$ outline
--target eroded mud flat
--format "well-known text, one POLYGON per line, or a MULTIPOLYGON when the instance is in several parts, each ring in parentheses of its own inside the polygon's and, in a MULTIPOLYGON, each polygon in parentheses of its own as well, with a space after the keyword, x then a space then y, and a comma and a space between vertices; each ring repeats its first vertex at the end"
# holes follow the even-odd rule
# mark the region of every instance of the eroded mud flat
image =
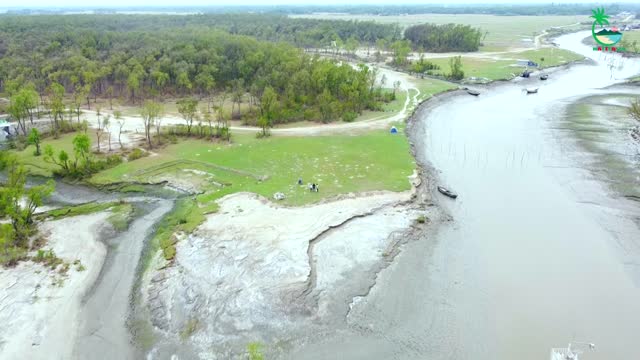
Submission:
POLYGON ((268 353, 279 352, 278 346, 300 336, 343 327, 354 298, 367 295, 375 282, 377 274, 397 254, 399 246, 407 242, 418 217, 427 213, 416 206, 413 192, 395 193, 381 192, 348 197, 316 205, 292 208, 282 207, 254 194, 242 193, 230 195, 220 200, 220 210, 211 216, 191 235, 179 235, 176 258, 171 264, 156 257, 154 268, 143 281, 143 296, 154 326, 163 339, 150 353, 150 358, 165 359, 175 354, 181 358, 227 359, 244 354, 248 343, 257 342, 269 345, 268 353))
POLYGON ((29 261, 22 262, 15 267, 0 271, 0 323, 0 359, 50 359, 53 353, 60 358, 70 359, 74 348, 75 334, 78 330, 80 321, 78 311, 81 306, 83 296, 87 294, 101 271, 107 252, 106 247, 99 240, 101 232, 109 232, 107 221, 109 212, 44 222, 39 230, 48 237, 48 242, 43 251, 51 250, 61 259, 72 265, 66 273, 51 270, 43 264, 29 261))

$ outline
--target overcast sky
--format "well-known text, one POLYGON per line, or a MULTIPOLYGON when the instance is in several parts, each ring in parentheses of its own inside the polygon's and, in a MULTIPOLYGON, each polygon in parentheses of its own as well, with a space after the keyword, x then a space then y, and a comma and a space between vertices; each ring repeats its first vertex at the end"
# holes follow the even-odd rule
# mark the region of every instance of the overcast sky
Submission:
MULTIPOLYGON (((511 0, 442 0, 438 1, 410 0, 395 1, 389 0, 351 0, 347 1, 333 0, 267 0, 263 1, 257 0, 158 0, 97 0, 93 1, 81 0, 21 0, 13 2, 14 6, 19 7, 58 7, 65 6, 88 7, 115 7, 138 6, 199 6, 222 5, 321 5, 347 4, 349 5, 360 4, 373 4, 380 5, 389 4, 393 5, 404 4, 431 4, 454 3, 461 4, 500 3, 518 3, 517 1, 511 0)), ((637 2, 637 0, 593 1, 588 0, 584 1, 574 0, 555 0, 554 3, 592 3, 596 2, 601 4, 626 2, 627 3, 637 2)), ((547 0, 528 0, 527 3, 550 3, 553 1, 547 0)), ((11 0, 2 0, 0 4, 0 8, 10 6, 11 0)))

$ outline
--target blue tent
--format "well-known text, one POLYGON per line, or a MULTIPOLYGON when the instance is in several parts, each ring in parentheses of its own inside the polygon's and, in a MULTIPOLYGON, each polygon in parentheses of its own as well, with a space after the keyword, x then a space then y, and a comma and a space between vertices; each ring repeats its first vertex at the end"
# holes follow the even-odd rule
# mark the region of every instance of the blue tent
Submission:
POLYGON ((398 132, 397 128, 394 126, 392 126, 390 130, 390 133, 393 134, 397 134, 398 132))

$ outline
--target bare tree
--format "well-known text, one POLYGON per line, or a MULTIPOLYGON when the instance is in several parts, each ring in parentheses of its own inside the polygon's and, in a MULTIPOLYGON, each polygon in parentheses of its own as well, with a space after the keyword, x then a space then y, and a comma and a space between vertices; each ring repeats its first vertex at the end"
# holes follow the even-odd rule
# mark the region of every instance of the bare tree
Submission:
POLYGON ((121 112, 116 110, 113 114, 115 119, 118 124, 118 140, 121 150, 124 149, 123 145, 121 141, 121 136, 124 124, 124 120, 122 116, 121 112))
POLYGON ((159 135, 160 127, 160 117, 162 113, 163 109, 162 105, 154 101, 146 101, 141 110, 141 115, 143 119, 144 123, 145 131, 145 135, 147 139, 149 149, 153 148, 152 147, 151 134, 151 128, 155 125, 157 130, 157 134, 159 135))
POLYGON ((111 144, 111 132, 109 128, 110 124, 110 115, 108 114, 104 117, 103 122, 103 131, 107 131, 106 132, 108 136, 108 151, 110 152, 112 151, 111 144))

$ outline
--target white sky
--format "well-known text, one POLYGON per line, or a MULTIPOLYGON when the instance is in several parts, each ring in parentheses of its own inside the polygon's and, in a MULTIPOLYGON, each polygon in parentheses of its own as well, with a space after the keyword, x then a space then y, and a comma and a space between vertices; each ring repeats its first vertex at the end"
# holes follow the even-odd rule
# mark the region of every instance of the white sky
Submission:
MULTIPOLYGON (((97 0, 93 1, 81 0, 2 0, 0 3, 0 8, 11 7, 64 7, 68 6, 81 7, 115 7, 148 6, 158 7, 163 6, 187 6, 238 5, 328 5, 343 4, 354 5, 361 4, 384 5, 415 4, 441 4, 445 3, 450 4, 454 3, 459 4, 473 4, 490 3, 494 4, 517 3, 519 1, 509 0, 441 0, 437 1, 413 0, 404 0, 396 2, 392 0, 351 0, 347 1, 333 0, 267 0, 263 1, 257 0, 144 0, 97 0)), ((616 3, 633 3, 638 1, 636 0, 595 1, 589 0, 528 0, 527 3, 554 3, 558 4, 565 3, 597 3, 601 4, 616 3)))

